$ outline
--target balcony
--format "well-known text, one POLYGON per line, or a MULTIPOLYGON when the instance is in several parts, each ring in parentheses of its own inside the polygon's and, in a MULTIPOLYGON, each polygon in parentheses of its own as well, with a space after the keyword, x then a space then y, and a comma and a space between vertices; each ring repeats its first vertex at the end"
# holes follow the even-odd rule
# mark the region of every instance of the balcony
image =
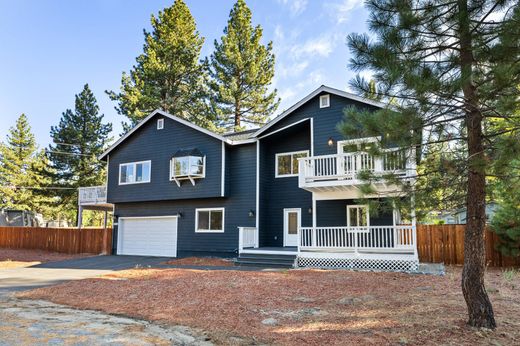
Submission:
POLYGON ((389 194, 393 191, 398 192, 398 186, 390 186, 385 183, 383 176, 387 174, 394 174, 399 177, 408 178, 415 176, 415 164, 412 158, 416 157, 408 151, 400 148, 385 149, 381 156, 376 157, 364 152, 349 153, 318 156, 303 158, 299 159, 299 187, 312 192, 347 191, 352 192, 352 196, 346 196, 346 198, 357 198, 356 193, 359 194, 359 186, 366 184, 366 180, 360 179, 360 173, 369 172, 376 178, 371 181, 376 191, 389 194))
POLYGON ((78 202, 79 206, 86 207, 83 209, 89 209, 88 207, 94 208, 98 207, 103 208, 111 208, 113 204, 107 203, 107 190, 106 186, 96 186, 92 187, 79 187, 78 202))

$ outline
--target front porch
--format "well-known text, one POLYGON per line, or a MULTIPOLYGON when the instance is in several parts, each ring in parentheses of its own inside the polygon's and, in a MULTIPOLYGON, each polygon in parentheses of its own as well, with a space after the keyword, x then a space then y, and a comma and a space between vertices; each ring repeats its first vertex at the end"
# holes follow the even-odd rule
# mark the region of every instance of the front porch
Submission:
POLYGON ((402 271, 416 271, 419 264, 416 243, 416 230, 414 225, 397 225, 395 226, 351 227, 300 227, 298 231, 298 245, 294 247, 259 247, 257 241, 259 232, 253 227, 239 227, 239 257, 245 255, 290 256, 294 256, 294 267, 339 268, 402 271))

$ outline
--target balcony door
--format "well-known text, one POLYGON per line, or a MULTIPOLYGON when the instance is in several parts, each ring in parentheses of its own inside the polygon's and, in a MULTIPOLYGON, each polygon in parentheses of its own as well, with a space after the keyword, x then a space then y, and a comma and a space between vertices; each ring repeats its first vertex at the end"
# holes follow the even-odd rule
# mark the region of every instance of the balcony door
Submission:
POLYGON ((301 208, 285 208, 284 211, 284 246, 298 246, 298 231, 301 225, 301 208))
POLYGON ((337 146, 338 154, 358 154, 355 156, 349 156, 345 161, 345 172, 356 172, 362 170, 373 170, 375 166, 374 158, 367 153, 377 144, 377 138, 361 138, 363 139, 346 140, 337 142, 337 146))
POLYGON ((368 205, 347 205, 347 227, 356 227, 365 228, 369 226, 369 209, 368 205))

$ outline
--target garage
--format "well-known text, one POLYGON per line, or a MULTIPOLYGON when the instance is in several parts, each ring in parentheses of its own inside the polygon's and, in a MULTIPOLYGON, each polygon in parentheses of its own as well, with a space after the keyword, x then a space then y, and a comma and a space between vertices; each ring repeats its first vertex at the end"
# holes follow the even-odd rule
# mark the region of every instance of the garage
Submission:
POLYGON ((159 256, 170 257, 176 257, 177 253, 177 216, 162 216, 160 217, 120 217, 118 221, 118 232, 117 255, 123 255, 159 256))

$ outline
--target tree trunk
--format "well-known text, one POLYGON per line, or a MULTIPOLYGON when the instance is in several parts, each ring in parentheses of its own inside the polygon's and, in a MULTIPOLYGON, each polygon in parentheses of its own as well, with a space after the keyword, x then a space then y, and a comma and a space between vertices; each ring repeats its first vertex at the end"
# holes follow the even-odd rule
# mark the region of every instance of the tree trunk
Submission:
POLYGON ((469 318, 468 322, 470 326, 495 329, 496 325, 492 306, 486 291, 484 283, 485 265, 485 226, 486 222, 485 213, 486 184, 485 179, 486 166, 483 144, 482 122, 483 116, 479 107, 478 93, 472 78, 473 73, 472 69, 474 60, 472 49, 472 41, 467 4, 467 0, 458 0, 459 14, 461 76, 463 83, 463 92, 465 100, 465 117, 467 132, 468 156, 468 182, 466 202, 467 208, 467 222, 464 243, 464 264, 462 274, 462 290, 467 305, 469 318))

